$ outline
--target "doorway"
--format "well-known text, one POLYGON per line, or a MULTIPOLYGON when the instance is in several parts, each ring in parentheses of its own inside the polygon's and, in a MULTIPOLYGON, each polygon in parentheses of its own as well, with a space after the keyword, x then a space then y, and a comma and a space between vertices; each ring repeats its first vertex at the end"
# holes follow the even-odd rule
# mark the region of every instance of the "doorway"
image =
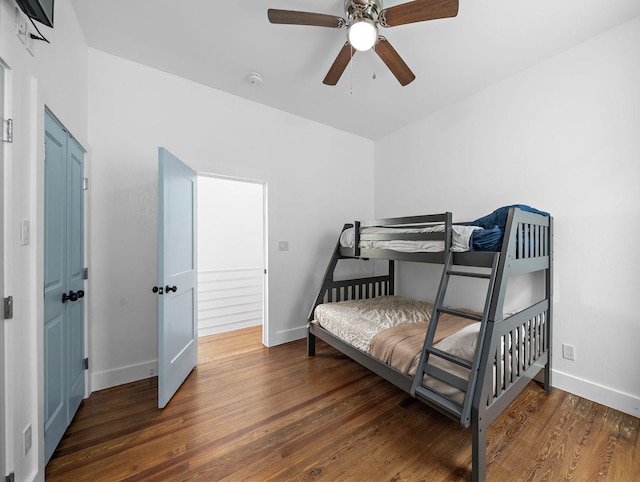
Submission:
POLYGON ((198 178, 197 210, 198 320, 198 336, 205 336, 263 324, 263 341, 266 330, 265 290, 266 229, 265 192, 265 182, 200 174, 198 178))

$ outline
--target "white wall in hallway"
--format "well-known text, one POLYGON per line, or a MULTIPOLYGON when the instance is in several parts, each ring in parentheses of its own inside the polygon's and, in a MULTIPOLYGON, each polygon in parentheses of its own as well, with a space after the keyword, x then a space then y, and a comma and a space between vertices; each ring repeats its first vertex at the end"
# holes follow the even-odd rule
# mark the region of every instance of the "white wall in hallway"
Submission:
POLYGON ((197 209, 198 215, 198 269, 223 269, 262 266, 264 261, 263 218, 263 183, 233 180, 203 175, 199 175, 197 183, 198 197, 197 209))

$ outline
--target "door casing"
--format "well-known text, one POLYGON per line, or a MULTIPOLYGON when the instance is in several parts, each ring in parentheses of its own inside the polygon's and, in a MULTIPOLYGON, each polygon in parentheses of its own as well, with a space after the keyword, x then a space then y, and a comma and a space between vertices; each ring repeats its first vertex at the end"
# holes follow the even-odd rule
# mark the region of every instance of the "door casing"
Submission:
MULTIPOLYGON (((2 450, 0 450, 0 477, 6 476, 6 447, 8 446, 6 437, 5 408, 5 374, 6 366, 4 350, 4 336, 5 324, 3 315, 0 330, 0 433, 0 438, 2 450)), ((4 241, 4 146, 0 144, 0 256, 2 256, 2 269, 0 269, 0 297, 5 298, 4 285, 4 269, 5 263, 4 241)), ((0 116, 4 126, 5 116, 4 102, 5 96, 5 72, 4 67, 0 64, 0 116)))

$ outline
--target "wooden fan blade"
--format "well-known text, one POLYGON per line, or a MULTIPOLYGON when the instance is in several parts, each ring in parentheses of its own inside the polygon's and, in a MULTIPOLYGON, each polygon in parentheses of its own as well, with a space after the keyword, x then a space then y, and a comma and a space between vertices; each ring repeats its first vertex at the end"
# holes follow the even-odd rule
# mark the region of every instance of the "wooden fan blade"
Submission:
POLYGON ((458 12, 458 0, 415 0, 410 2, 391 7, 387 9, 383 9, 380 14, 381 19, 380 24, 385 27, 389 27, 430 20, 444 18, 455 17, 458 12))
POLYGON ((415 79, 415 74, 410 69, 397 52, 384 37, 380 37, 379 41, 375 47, 375 51, 397 79, 403 87, 410 83, 415 79))
POLYGON ((295 11, 274 9, 268 9, 268 17, 270 22, 274 24, 286 24, 301 25, 318 26, 334 28, 340 28, 347 24, 343 18, 332 15, 316 13, 295 11))
POLYGON ((355 51, 347 41, 338 54, 335 60, 324 79, 323 83, 327 85, 336 85, 351 59, 355 51))

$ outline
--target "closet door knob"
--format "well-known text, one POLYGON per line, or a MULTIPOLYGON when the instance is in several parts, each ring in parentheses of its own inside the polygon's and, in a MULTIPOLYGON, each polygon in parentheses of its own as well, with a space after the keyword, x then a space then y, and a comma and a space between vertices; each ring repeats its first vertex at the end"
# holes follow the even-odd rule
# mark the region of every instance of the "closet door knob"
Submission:
POLYGON ((155 286, 152 288, 152 292, 161 295, 163 294, 163 289, 164 288, 155 286))
POLYGON ((171 292, 175 292, 177 291, 177 287, 174 285, 175 286, 171 286, 167 285, 165 288, 165 292, 168 292, 166 293, 173 291, 171 292))
POLYGON ((77 301, 79 297, 78 294, 71 290, 68 295, 65 293, 63 293, 62 298, 62 303, 64 303, 67 301, 77 301))

